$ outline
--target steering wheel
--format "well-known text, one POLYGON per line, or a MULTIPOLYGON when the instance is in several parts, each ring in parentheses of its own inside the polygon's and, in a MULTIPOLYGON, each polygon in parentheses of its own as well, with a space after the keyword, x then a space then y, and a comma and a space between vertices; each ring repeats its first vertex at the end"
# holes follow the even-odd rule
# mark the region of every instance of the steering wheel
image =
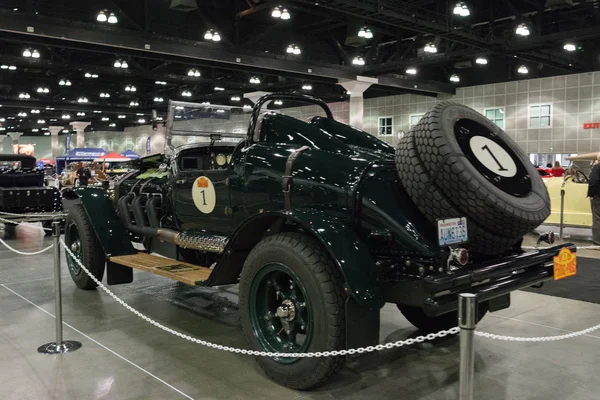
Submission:
POLYGON ((586 177, 586 174, 579 170, 576 170, 575 173, 572 178, 574 182, 579 183, 589 183, 589 179, 587 175, 586 177))

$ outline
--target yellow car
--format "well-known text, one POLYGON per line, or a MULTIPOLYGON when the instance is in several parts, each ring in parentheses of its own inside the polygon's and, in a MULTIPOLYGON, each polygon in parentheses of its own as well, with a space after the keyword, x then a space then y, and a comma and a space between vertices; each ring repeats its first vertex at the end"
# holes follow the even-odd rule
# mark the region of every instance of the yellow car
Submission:
MULTIPOLYGON (((572 173, 564 177, 544 177, 543 181, 546 185, 550 196, 551 206, 551 215, 546 219, 545 224, 560 224, 561 196, 561 188, 564 188, 564 209, 563 222, 565 226, 591 227, 592 223, 591 205, 590 200, 587 196, 588 186, 588 178, 582 171, 571 169, 572 173)), ((600 153, 589 153, 567 158, 570 161, 592 161, 597 159, 600 153)))

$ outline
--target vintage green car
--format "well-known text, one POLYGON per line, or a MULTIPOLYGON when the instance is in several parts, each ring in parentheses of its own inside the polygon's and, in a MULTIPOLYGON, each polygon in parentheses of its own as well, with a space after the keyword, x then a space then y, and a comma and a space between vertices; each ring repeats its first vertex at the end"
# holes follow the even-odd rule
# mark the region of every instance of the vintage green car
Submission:
MULTIPOLYGON (((543 182, 520 148, 498 127, 469 108, 452 103, 438 103, 403 140, 396 149, 362 131, 335 121, 326 103, 311 96, 273 93, 260 99, 248 116, 242 109, 175 102, 169 104, 167 153, 142 158, 136 169, 117 183, 114 200, 98 188, 77 188, 64 194, 65 207, 69 209, 65 240, 71 250, 98 279, 106 272, 108 285, 132 282, 132 267, 191 284, 212 286, 238 284, 242 328, 252 349, 275 352, 329 351, 378 344, 380 308, 387 302, 395 303, 408 320, 421 330, 430 333, 457 325, 457 293, 469 291, 478 295, 479 316, 510 306, 510 292, 554 278, 553 258, 560 252, 575 252, 575 246, 568 244, 525 252, 521 247, 522 237, 547 218, 550 204, 543 182), (322 116, 298 119, 273 103, 280 99, 305 111, 320 108, 322 116), (248 134, 237 138, 215 130, 214 126, 231 126, 249 116, 248 134), (206 142, 172 146, 180 136, 203 138, 206 142), (144 251, 136 251, 131 241, 142 243, 144 251)), ((306 389, 320 385, 344 366, 344 356, 315 358, 259 357, 257 361, 270 378, 291 388, 306 389)), ((69 272, 79 288, 93 289, 96 285, 69 256, 69 272)), ((552 243, 552 234, 540 238, 552 243)))

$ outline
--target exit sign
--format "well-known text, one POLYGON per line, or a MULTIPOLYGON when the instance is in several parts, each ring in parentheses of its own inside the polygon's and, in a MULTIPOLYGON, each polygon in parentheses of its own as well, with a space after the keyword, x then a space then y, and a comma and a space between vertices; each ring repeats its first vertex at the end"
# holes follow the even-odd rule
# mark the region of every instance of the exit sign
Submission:
POLYGON ((583 129, 596 129, 600 128, 600 122, 594 122, 592 123, 584 123, 583 125, 583 129))

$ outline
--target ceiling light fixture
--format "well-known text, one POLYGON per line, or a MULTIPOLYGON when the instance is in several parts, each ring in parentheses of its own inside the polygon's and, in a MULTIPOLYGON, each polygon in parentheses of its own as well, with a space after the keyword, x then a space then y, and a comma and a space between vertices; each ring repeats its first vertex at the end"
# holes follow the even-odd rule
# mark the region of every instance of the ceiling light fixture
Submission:
POLYGON ((111 123, 110 125, 109 123, 109 127, 114 127, 117 125, 115 123, 111 123))
POLYGON ((28 57, 26 58, 32 57, 32 52, 30 48, 27 48, 23 51, 22 56, 24 57, 28 57))
POLYGON ((185 97, 191 97, 192 95, 192 93, 188 90, 183 90, 181 93, 182 96, 185 97))
POLYGON ((162 85, 167 85, 167 82, 163 81, 155 81, 155 84, 162 85))
POLYGON ((40 119, 36 121, 38 122, 36 123, 40 124, 44 124, 46 121, 44 119, 40 119))
POLYGON ((530 32, 526 24, 522 23, 517 26, 515 33, 518 35, 522 36, 526 36, 530 35, 530 32))
POLYGON ((99 97, 104 98, 110 98, 110 94, 109 93, 105 93, 104 92, 100 93, 99 97))
POLYGON ((114 62, 113 66, 116 68, 122 68, 124 69, 128 68, 128 64, 127 61, 119 59, 118 59, 114 62))
POLYGON ((475 64, 485 65, 489 62, 488 61, 486 58, 482 57, 478 57, 475 62, 477 63, 475 64))
POLYGON ((136 121, 141 124, 145 123, 146 121, 145 119, 141 118, 136 121))
POLYGON ((79 112, 75 115, 80 116, 84 116, 87 114, 84 112, 79 112))
POLYGON ((244 110, 247 110, 252 109, 252 106, 251 106, 247 104, 246 103, 243 107, 244 110))
POLYGON ((286 8, 283 8, 281 12, 281 17, 279 17, 283 20, 289 20, 291 16, 290 15, 290 14, 286 8))
POLYGON ((88 103, 88 99, 85 97, 81 97, 77 99, 78 103, 88 103))
POLYGON ((37 132, 40 130, 36 128, 35 128, 31 130, 33 131, 31 132, 37 132))
POLYGON ((98 78, 98 75, 97 74, 93 74, 88 72, 86 72, 84 76, 87 78, 98 78))
POLYGON ((102 113, 102 111, 100 110, 93 110, 93 113, 102 113))
POLYGON ((518 69, 518 73, 523 74, 527 74, 529 72, 527 67, 523 65, 521 65, 518 69))
POLYGON ((140 106, 138 105, 140 104, 136 101, 131 101, 129 105, 132 107, 140 106))
POLYGON ((23 112, 20 112, 16 115, 19 117, 27 117, 27 113, 23 112))
POLYGON ((217 91, 224 91, 225 89, 221 87, 215 87, 214 90, 217 91))
POLYGON ((67 129, 63 129, 62 132, 65 133, 69 133, 69 130, 67 129))
POLYGON ((31 57, 34 58, 40 58, 40 53, 36 50, 34 49, 31 54, 31 57))
POLYGON ((63 119, 69 119, 72 117, 68 114, 64 114, 60 117, 63 119))
POLYGON ((36 93, 49 93, 49 89, 46 87, 38 87, 36 91, 38 92, 36 93))
POLYGON ((283 102, 280 100, 276 100, 275 99, 274 104, 279 106, 283 105, 283 102))
POLYGON ((466 4, 465 3, 461 1, 462 2, 457 3, 454 8, 453 10, 453 14, 456 15, 463 17, 466 17, 470 15, 470 11, 466 4))
POLYGON ((432 42, 428 43, 427 43, 424 48, 424 52, 429 53, 437 53, 438 50, 437 49, 436 45, 432 42))
POLYGON ((96 20, 99 22, 105 22, 107 21, 107 17, 104 11, 99 11, 99 13, 97 15, 96 20))
POLYGON ((132 85, 128 85, 125 87, 125 91, 136 92, 137 90, 138 89, 134 86, 132 85))
POLYGON ((162 102, 165 100, 161 97, 154 97, 154 102, 162 102))
POLYGON ((273 8, 271 15, 274 18, 281 18, 281 9, 278 7, 274 7, 276 8, 273 8))
POLYGON ((232 96, 231 99, 231 101, 237 102, 241 100, 239 96, 232 96))
POLYGON ((308 91, 312 90, 312 86, 309 84, 304 84, 302 87, 303 90, 307 90, 308 91))
POLYGON ((221 36, 220 35, 217 31, 210 29, 205 32, 204 37, 205 40, 211 40, 214 42, 218 42, 221 40, 221 36))
POLYGON ((118 115, 119 120, 120 119, 122 119, 126 118, 126 115, 118 115))
POLYGON ((417 69, 413 67, 411 67, 405 70, 406 74, 412 75, 416 75, 417 73, 417 69))
POLYGON ((576 50, 576 48, 575 44, 571 43, 566 43, 563 47, 564 50, 571 52, 576 50))
POLYGON ((249 83, 254 84, 260 84, 261 82, 259 78, 254 76, 250 78, 249 83))
POLYGON ((363 37, 361 38, 369 39, 373 38, 373 34, 371 30, 370 29, 363 26, 364 27, 361 27, 358 33, 358 37, 363 37))
POLYGON ((449 80, 452 82, 456 83, 460 81, 460 79, 458 75, 454 74, 450 76, 449 80))
POLYGON ((359 56, 355 57, 354 58, 352 61, 352 64, 361 66, 365 65, 365 61, 364 61, 363 57, 359 56))
POLYGON ((200 71, 194 68, 188 70, 187 75, 191 77, 200 77, 201 75, 200 71))
POLYGON ((32 114, 39 114, 40 112, 40 110, 34 109, 33 109, 29 112, 32 114))
POLYGON ((20 93, 18 97, 20 98, 18 99, 30 99, 30 95, 28 93, 24 92, 23 92, 21 93, 20 93))
POLYGON ((109 121, 109 117, 102 117, 101 120, 104 121, 109 121))
POLYGON ((118 20, 116 16, 113 12, 111 12, 108 18, 107 22, 111 24, 115 24, 119 21, 118 20))

